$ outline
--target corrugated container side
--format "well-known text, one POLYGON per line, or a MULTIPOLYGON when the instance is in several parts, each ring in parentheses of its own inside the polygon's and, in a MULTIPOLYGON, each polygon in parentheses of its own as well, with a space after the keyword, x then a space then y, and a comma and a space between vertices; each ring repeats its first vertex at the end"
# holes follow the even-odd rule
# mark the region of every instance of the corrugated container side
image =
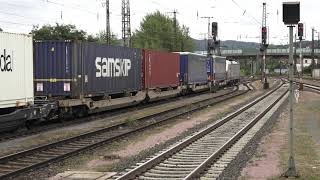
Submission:
POLYGON ((227 76, 228 80, 240 79, 240 64, 228 64, 228 73, 227 71, 228 77, 227 76))
POLYGON ((83 57, 82 60, 83 67, 82 76, 84 95, 87 96, 108 95, 120 93, 137 91, 141 90, 142 85, 141 80, 142 76, 141 75, 142 68, 141 63, 141 49, 136 49, 123 47, 103 45, 94 43, 83 43, 82 50, 83 57))
POLYGON ((184 84, 188 84, 188 55, 180 55, 180 82, 184 84))
POLYGON ((109 95, 127 92, 137 91, 141 89, 141 53, 139 49, 111 46, 93 43, 72 42, 64 41, 44 41, 44 42, 35 42, 35 67, 37 72, 35 74, 36 79, 35 84, 35 88, 37 96, 67 97, 74 98, 100 96, 105 95, 109 95))
POLYGON ((225 57, 221 57, 215 56, 217 57, 213 57, 214 62, 213 66, 214 70, 214 79, 217 81, 221 81, 226 80, 226 59, 225 57))
POLYGON ((166 88, 171 87, 175 87, 179 86, 180 63, 179 55, 174 53, 161 52, 157 51, 146 50, 142 50, 143 62, 142 60, 143 66, 142 64, 143 70, 143 81, 144 79, 143 86, 144 84, 143 89, 166 88))
POLYGON ((207 64, 206 57, 201 55, 191 54, 189 54, 188 57, 188 82, 189 84, 200 83, 207 83, 208 79, 207 72, 207 64))
POLYGON ((72 55, 75 51, 74 47, 74 43, 66 41, 44 41, 42 42, 34 42, 34 55, 35 83, 35 92, 36 96, 73 96, 71 89, 73 89, 72 85, 74 73, 72 68, 74 64, 79 64, 72 61, 78 59, 72 55))
POLYGON ((14 34, 10 33, 0 32, 0 83, 1 81, 0 90, 0 108, 7 108, 20 106, 24 106, 28 104, 32 104, 34 100, 33 87, 33 66, 32 43, 32 36, 20 34, 14 34))

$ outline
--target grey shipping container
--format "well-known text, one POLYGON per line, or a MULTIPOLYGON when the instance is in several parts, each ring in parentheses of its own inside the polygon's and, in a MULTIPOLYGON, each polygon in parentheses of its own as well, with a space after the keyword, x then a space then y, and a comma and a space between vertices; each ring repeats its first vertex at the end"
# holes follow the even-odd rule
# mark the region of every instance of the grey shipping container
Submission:
POLYGON ((77 98, 88 97, 105 96, 137 91, 141 90, 141 53, 139 49, 111 46, 94 43, 88 43, 64 41, 42 41, 34 43, 34 54, 35 60, 34 64, 35 74, 35 92, 36 96, 62 97, 77 98))
POLYGON ((240 80, 240 64, 236 63, 238 64, 234 63, 236 64, 229 63, 231 64, 227 64, 227 75, 228 75, 227 77, 228 81, 231 80, 240 80))
POLYGON ((208 82, 207 65, 207 61, 206 56, 190 53, 180 53, 180 81, 184 83, 185 84, 204 84, 208 82))
POLYGON ((226 71, 226 57, 214 56, 213 57, 213 67, 214 79, 216 82, 225 81, 226 79, 227 74, 226 71))
POLYGON ((312 72, 312 77, 315 79, 320 79, 320 69, 313 69, 312 72))

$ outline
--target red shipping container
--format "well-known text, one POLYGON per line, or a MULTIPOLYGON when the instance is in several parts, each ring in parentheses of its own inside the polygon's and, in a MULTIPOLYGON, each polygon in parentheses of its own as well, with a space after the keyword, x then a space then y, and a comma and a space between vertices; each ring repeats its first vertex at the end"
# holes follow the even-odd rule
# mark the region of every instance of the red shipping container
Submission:
POLYGON ((179 86, 180 58, 179 54, 155 51, 147 50, 142 50, 142 54, 143 58, 142 62, 143 72, 143 89, 170 88, 174 88, 179 86))

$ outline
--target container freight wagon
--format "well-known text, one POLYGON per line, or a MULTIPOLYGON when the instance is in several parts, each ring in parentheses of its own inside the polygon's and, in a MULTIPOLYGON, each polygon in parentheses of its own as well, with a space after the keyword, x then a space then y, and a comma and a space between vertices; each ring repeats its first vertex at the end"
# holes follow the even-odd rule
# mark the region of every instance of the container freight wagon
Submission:
POLYGON ((137 49, 122 47, 104 45, 93 43, 88 43, 65 41, 40 41, 34 43, 35 69, 35 88, 36 96, 44 96, 59 102, 59 106, 63 112, 75 115, 82 115, 82 112, 91 113, 133 105, 137 104, 145 99, 145 92, 141 92, 141 73, 142 69, 141 62, 141 51, 137 49))
POLYGON ((207 60, 206 56, 197 54, 189 53, 180 53, 180 80, 185 90, 185 88, 190 89, 195 92, 199 91, 206 90, 209 88, 208 83, 207 64, 207 60))
POLYGON ((225 82, 227 80, 226 65, 226 57, 214 56, 213 57, 213 74, 214 84, 218 85, 225 82))
POLYGON ((181 89, 179 80, 180 68, 180 59, 179 54, 148 50, 142 50, 142 61, 143 73, 142 71, 143 77, 143 89, 147 91, 148 99, 149 101, 153 101, 167 98, 174 97, 180 94, 181 89))
POLYGON ((231 85, 238 84, 236 83, 240 82, 240 64, 235 62, 229 61, 227 61, 226 69, 227 73, 227 84, 231 85))
POLYGON ((0 90, 0 132, 12 130, 25 124, 29 120, 45 117, 49 113, 51 104, 47 104, 46 106, 34 105, 33 78, 33 56, 32 51, 33 47, 32 42, 33 44, 32 36, 29 35, 0 32, 0 83, 1 81, 0 90), (49 107, 49 109, 45 108, 49 107))

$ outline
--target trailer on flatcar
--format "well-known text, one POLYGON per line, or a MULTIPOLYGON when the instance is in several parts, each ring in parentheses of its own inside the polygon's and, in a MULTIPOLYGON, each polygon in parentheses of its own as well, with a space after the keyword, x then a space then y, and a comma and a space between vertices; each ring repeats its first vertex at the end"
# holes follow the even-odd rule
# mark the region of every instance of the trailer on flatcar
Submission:
POLYGON ((196 92, 204 91, 209 89, 208 75, 207 70, 207 60, 206 56, 198 54, 186 52, 181 52, 180 55, 180 81, 182 85, 183 90, 189 91, 196 92))

